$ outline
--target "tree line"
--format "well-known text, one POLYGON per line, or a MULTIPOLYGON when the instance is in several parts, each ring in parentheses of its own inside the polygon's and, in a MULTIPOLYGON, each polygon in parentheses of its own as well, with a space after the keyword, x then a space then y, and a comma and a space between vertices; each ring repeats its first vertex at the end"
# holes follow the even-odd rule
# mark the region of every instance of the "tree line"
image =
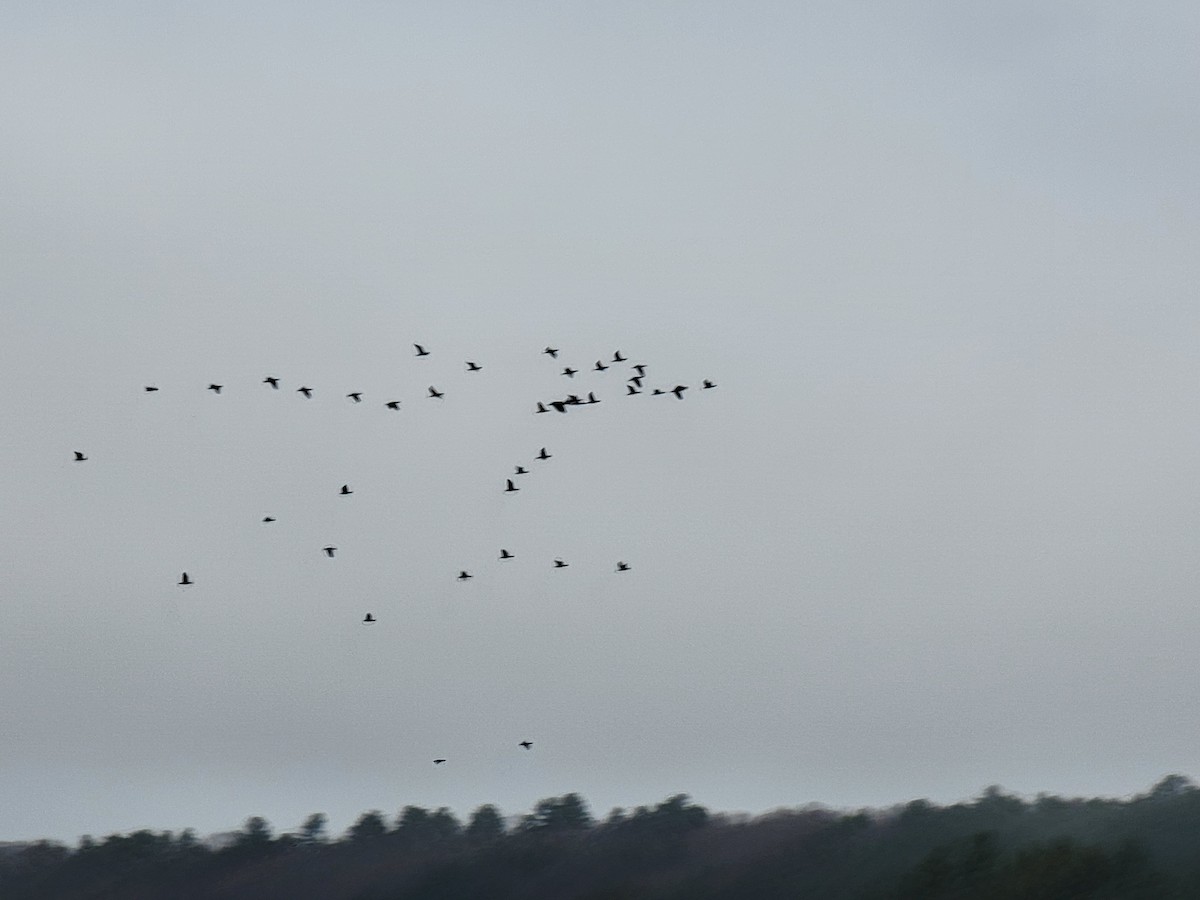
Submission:
POLYGON ((1130 799, 1073 799, 1044 794, 1030 801, 992 786, 970 801, 941 806, 922 800, 887 809, 846 812, 816 807, 782 810, 755 817, 713 813, 681 794, 634 810, 613 809, 602 821, 593 817, 583 797, 573 793, 541 800, 527 813, 509 820, 492 804, 481 805, 463 822, 450 810, 405 806, 391 819, 379 810, 364 811, 343 835, 329 835, 324 814, 312 813, 297 829, 277 834, 263 817, 253 816, 222 842, 201 841, 191 829, 178 833, 144 830, 97 839, 85 836, 73 847, 50 841, 29 842, 0 855, 0 896, 7 900, 141 898, 293 900, 448 900, 553 898, 557 900, 724 900, 820 897, 835 900, 1081 900, 1170 900, 1200 897, 1200 787, 1175 774, 1130 799))

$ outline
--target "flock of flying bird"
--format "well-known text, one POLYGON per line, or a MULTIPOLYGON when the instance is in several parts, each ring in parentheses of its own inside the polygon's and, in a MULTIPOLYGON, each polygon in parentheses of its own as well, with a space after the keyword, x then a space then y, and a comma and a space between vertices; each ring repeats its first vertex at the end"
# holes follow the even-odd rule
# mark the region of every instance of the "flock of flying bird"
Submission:
MULTIPOLYGON (((572 392, 563 398, 536 402, 535 414, 555 412, 565 414, 570 408, 600 403, 594 392, 590 390, 585 399, 572 392)), ((647 365, 638 363, 629 367, 634 374, 625 381, 626 397, 642 394, 647 365)), ((655 387, 651 391, 652 396, 672 395, 681 401, 689 386, 677 384, 670 388, 655 387)), ((591 372, 605 372, 615 365, 628 361, 618 349, 608 363, 598 358, 591 372)), ((517 464, 513 477, 506 479, 504 493, 520 492, 513 478, 530 473, 526 467, 517 464)), ((274 390, 280 390, 280 378, 268 375, 261 382, 274 390)), ((426 398, 442 400, 446 394, 430 384, 426 398)), ((416 358, 430 357, 432 353, 421 344, 413 344, 416 358)), ((303 384, 295 390, 307 399, 312 399, 315 389, 303 384)), ((355 404, 363 402, 363 391, 352 391, 344 396, 355 404)), ((560 375, 573 379, 581 370, 566 365, 560 375)), ((484 367, 469 359, 465 364, 467 372, 482 372, 484 367)), ((553 458, 545 446, 533 457, 540 462, 553 458)), ((631 567, 626 561, 617 561, 615 570, 618 574, 630 571, 631 567)), ((195 583, 185 570, 177 584, 181 586, 189 586, 195 583)), ((388 410, 398 411, 402 402, 398 400, 388 400, 383 404, 388 410)), ((559 356, 559 349, 548 346, 541 352, 555 360, 559 356)), ((225 385, 211 382, 206 389, 219 396, 225 385)), ((74 451, 74 462, 88 462, 89 458, 83 451, 74 451)), ((334 558, 338 548, 328 544, 322 550, 328 558, 334 558)), ((515 555, 502 547, 498 558, 502 561, 514 559, 515 555)), ((468 570, 460 570, 457 581, 464 582, 474 577, 468 570)), ((366 626, 378 622, 373 613, 367 612, 362 621, 366 626)), ((351 496, 354 492, 348 484, 342 484, 339 496, 351 496)), ((570 565, 561 558, 554 558, 553 569, 565 568, 570 565)), ((717 386, 711 379, 702 379, 702 389, 711 389, 717 386)), ((143 389, 147 393, 159 392, 159 387, 147 384, 143 389)), ((527 750, 532 749, 532 741, 524 740, 517 745, 527 750)), ((263 524, 275 523, 276 518, 268 515, 261 520, 263 524)), ((433 759, 435 766, 447 762, 445 758, 433 759)))

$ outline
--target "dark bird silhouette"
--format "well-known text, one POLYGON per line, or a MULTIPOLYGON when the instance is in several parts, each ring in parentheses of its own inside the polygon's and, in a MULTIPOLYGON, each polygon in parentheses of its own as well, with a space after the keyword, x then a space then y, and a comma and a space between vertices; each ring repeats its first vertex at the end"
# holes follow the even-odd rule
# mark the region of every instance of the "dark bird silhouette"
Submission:
POLYGON ((160 389, 156 386, 145 386, 144 389, 145 392, 156 392, 160 389))
POLYGON ((528 470, 523 467, 524 466, 516 465, 514 474, 519 475, 528 474, 528 470))
POLYGON ((682 399, 683 392, 689 388, 683 385, 677 385, 670 391, 675 395, 677 399, 682 399))
POLYGON ((604 365, 601 360, 597 360, 593 371, 607 371, 608 366, 604 365))
POLYGON ((617 563, 616 572, 622 572, 629 571, 630 567, 627 563, 620 561, 617 563))
POLYGON ((569 394, 564 402, 568 405, 579 405, 583 403, 579 396, 574 394, 569 394))
POLYGON ((364 616, 363 623, 366 624, 371 624, 377 621, 372 613, 368 613, 364 616))
POLYGON ((601 402, 598 398, 595 397, 594 392, 589 392, 588 397, 587 404, 593 404, 601 402))
POLYGON ((557 348, 552 348, 548 346, 542 351, 545 354, 549 355, 553 358, 557 358, 557 355, 559 351, 557 348))
POLYGON ((562 372, 563 375, 569 377, 573 378, 578 370, 569 367, 565 367, 562 372))
POLYGON ((627 395, 636 395, 642 393, 638 388, 631 384, 627 385, 627 395))
POLYGON ((626 357, 621 354, 619 350, 614 353, 613 360, 614 363, 626 361, 626 357))
POLYGON ((518 746, 519 746, 527 750, 531 749, 532 745, 533 745, 531 741, 525 741, 519 742, 518 746))
POLYGON ((267 516, 262 519, 262 523, 272 523, 276 521, 275 517, 267 516))
POLYGON ((565 562, 560 558, 556 558, 554 561, 554 568, 561 568, 568 567, 569 564, 565 562))
POLYGON ((441 758, 433 760, 433 763, 436 765, 444 764, 447 760, 444 758, 441 758))
POLYGON ((268 384, 274 389, 278 391, 279 385, 278 386, 279 379, 276 377, 267 376, 269 377, 264 378, 263 383, 268 384))
POLYGON ((362 398, 361 392, 352 392, 346 395, 350 399, 351 399, 356 403, 360 403, 362 398))
POLYGON ((428 390, 429 392, 429 397, 432 398, 440 399, 444 397, 444 393, 439 391, 433 386, 429 386, 428 390))
POLYGON ((637 376, 633 376, 627 380, 639 388, 643 387, 641 383, 644 376, 639 375, 637 376))
POLYGON ((704 389, 709 389, 717 387, 716 383, 708 379, 704 379, 702 387, 704 389))
POLYGON ((430 355, 429 351, 425 350, 420 344, 414 344, 416 351, 416 357, 422 357, 430 355))
POLYGON ((652 390, 652 396, 662 395, 665 393, 662 389, 656 388, 652 390))
POLYGON ((89 458, 83 453, 79 451, 74 451, 74 461, 85 461, 89 458))
POLYGON ((563 401, 551 401, 550 405, 559 413, 566 413, 566 408, 567 402, 563 401))
POLYGON ((515 492, 519 490, 511 479, 506 479, 506 485, 505 492, 515 492))
POLYGON ((499 559, 503 560, 510 559, 514 558, 513 554, 509 553, 506 549, 501 549, 499 559))
POLYGON ((302 387, 297 389, 297 393, 298 392, 302 393, 307 399, 311 399, 312 395, 312 389, 303 385, 302 387))
POLYGON ((465 570, 461 570, 456 580, 463 581, 470 579, 474 577, 470 573, 465 570))
POLYGON ((398 410, 400 406, 400 401, 390 401, 384 404, 389 409, 398 410))
POLYGON ((353 494, 355 492, 351 491, 346 483, 340 488, 340 495, 344 496, 353 494))
POLYGON ((545 413, 549 411, 542 402, 538 401, 537 406, 535 413, 545 413))
POLYGON ((207 389, 215 393, 219 394, 223 386, 223 385, 213 383, 209 385, 207 389))
POLYGON ((189 585, 195 583, 189 578, 188 573, 184 572, 183 571, 181 579, 178 583, 180 585, 189 585))
POLYGON ((330 558, 333 558, 337 549, 336 547, 332 546, 327 546, 323 548, 323 552, 330 558))
POLYGON ((474 372, 481 371, 482 367, 473 362, 466 361, 467 371, 474 372))
POLYGON ((535 457, 540 460, 546 460, 551 458, 551 454, 548 453, 545 447, 541 447, 539 454, 535 457))
POLYGON ((638 372, 638 376, 645 376, 645 364, 636 364, 631 367, 638 372))

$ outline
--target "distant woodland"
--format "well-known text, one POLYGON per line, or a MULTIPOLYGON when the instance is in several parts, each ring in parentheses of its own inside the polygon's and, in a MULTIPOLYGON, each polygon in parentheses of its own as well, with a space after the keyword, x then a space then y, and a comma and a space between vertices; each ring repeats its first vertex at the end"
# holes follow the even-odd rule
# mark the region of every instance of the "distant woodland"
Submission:
POLYGON ((992 787, 971 801, 942 807, 920 799, 891 809, 841 812, 820 808, 790 809, 755 817, 715 814, 682 795, 596 819, 577 793, 542 800, 526 815, 506 819, 493 805, 480 806, 463 822, 448 810, 406 806, 394 816, 369 810, 341 836, 327 835, 325 815, 313 813, 296 830, 277 834, 262 817, 251 817, 239 831, 201 841, 191 830, 180 833, 144 831, 81 839, 76 847, 46 841, 6 845, 0 852, 0 898, 99 898, 150 900, 200 898, 318 900, 531 900, 721 900, 823 898, 827 900, 1010 900, 1200 898, 1200 788, 1183 776, 1171 775, 1144 794, 1126 800, 1065 798, 1046 794, 1029 801, 992 787))

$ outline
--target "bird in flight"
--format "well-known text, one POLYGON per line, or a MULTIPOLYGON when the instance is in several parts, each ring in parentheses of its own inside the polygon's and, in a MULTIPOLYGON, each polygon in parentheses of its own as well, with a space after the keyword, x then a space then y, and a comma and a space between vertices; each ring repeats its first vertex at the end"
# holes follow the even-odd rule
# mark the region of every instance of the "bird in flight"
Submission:
POLYGON ((536 458, 540 460, 545 460, 550 459, 552 455, 548 453, 545 447, 542 447, 536 458))
POLYGON ((276 521, 275 517, 267 516, 262 519, 262 523, 271 523, 276 521))
POLYGON ((444 758, 434 759, 433 762, 435 765, 439 765, 445 763, 447 760, 444 758))
POLYGON ((561 568, 568 567, 569 564, 565 562, 560 558, 556 558, 554 561, 554 568, 561 568))
POLYGON ((440 399, 444 397, 444 393, 439 391, 433 386, 429 386, 428 390, 430 398, 435 398, 440 399))
POLYGON ((704 378, 702 388, 707 389, 715 388, 717 385, 712 381, 704 378))
POLYGON ((644 376, 638 375, 639 376, 634 376, 628 379, 628 381, 633 383, 636 387, 641 388, 642 386, 641 382, 642 382, 644 376))
POLYGON ((627 385, 627 395, 636 395, 642 393, 638 388, 631 384, 627 385))
POLYGON ((618 561, 616 571, 621 572, 630 571, 630 566, 626 563, 622 561, 618 561))
POLYGON ((367 613, 364 618, 363 621, 364 624, 371 624, 377 621, 372 613, 367 613))
POLYGON ((549 411, 541 401, 537 401, 537 408, 534 413, 545 413, 549 411))
POLYGON ((412 345, 416 348, 416 357, 422 357, 430 355, 428 351, 423 348, 421 344, 416 344, 412 345))
POLYGON ((194 583, 189 577, 187 573, 183 571, 181 579, 178 583, 180 585, 189 585, 194 583))
POLYGON ((505 492, 516 492, 520 490, 516 487, 512 479, 506 479, 506 485, 505 492))
POLYGON ((83 453, 79 451, 74 451, 74 461, 85 461, 89 458, 83 453))
POLYGON ((578 370, 574 369, 570 367, 565 367, 562 372, 563 375, 569 377, 573 378, 578 370))
POLYGON ((573 394, 569 394, 563 402, 567 405, 579 405, 583 402, 577 395, 573 394))
POLYGON ((636 364, 631 367, 637 371, 639 376, 645 376, 645 364, 636 364))
POLYGON ((686 386, 677 384, 670 392, 675 395, 677 399, 682 399, 683 392, 689 388, 686 386))
POLYGON ((558 349, 547 346, 542 352, 552 357, 552 358, 556 358, 559 351, 558 349))
POLYGON ((400 401, 389 401, 384 405, 389 409, 398 410, 400 405, 400 401))
POLYGON ((219 394, 223 386, 223 385, 213 383, 209 385, 207 389, 215 393, 219 394))
POLYGON ((351 399, 356 403, 360 403, 362 398, 361 392, 352 392, 346 395, 350 399, 351 399))
POLYGON ((467 371, 474 372, 481 371, 482 367, 471 361, 466 361, 467 371))
POLYGON ((594 371, 605 371, 609 368, 605 365, 599 360, 597 360, 595 364, 594 371))
POLYGON ((353 494, 354 492, 348 488, 348 484, 344 484, 340 490, 340 495, 344 496, 353 494))
POLYGON ((519 746, 527 750, 531 749, 532 745, 533 745, 531 741, 526 740, 519 743, 518 746, 519 746))
POLYGON ((666 392, 659 388, 654 388, 652 392, 652 396, 662 395, 666 392))
POLYGON ((297 391, 303 394, 307 399, 311 399, 312 395, 312 389, 303 385, 302 387, 298 388, 297 391))
POLYGON ((568 401, 551 401, 550 405, 559 413, 565 413, 568 401))
POLYGON ((263 383, 268 384, 274 389, 278 390, 279 385, 278 384, 279 379, 276 377, 269 376, 263 379, 263 383))
POLYGON ((614 353, 613 360, 614 363, 626 361, 626 357, 621 354, 619 350, 614 353))
POLYGON ((515 558, 508 550, 501 548, 500 555, 499 559, 503 560, 515 558))
POLYGON ((332 546, 327 546, 323 548, 323 552, 330 558, 333 558, 337 549, 336 547, 332 546))
POLYGON ((160 389, 156 386, 148 386, 143 387, 145 392, 156 392, 160 389))
POLYGON ((463 581, 470 579, 474 577, 470 573, 465 570, 461 570, 456 580, 463 581))
POLYGON ((515 468, 515 474, 517 475, 528 474, 528 470, 522 466, 518 465, 515 468))
POLYGON ((595 397, 594 392, 589 392, 588 396, 588 400, 583 402, 589 404, 593 404, 601 402, 600 400, 595 397))

